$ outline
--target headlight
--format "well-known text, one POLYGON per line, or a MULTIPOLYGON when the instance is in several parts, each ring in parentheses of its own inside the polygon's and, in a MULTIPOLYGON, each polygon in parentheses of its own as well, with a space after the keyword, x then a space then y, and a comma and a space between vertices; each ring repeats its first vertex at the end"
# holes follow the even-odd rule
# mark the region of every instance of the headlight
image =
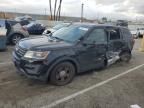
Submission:
POLYGON ((24 54, 24 58, 31 59, 36 59, 41 60, 46 58, 50 52, 48 51, 41 52, 39 51, 27 51, 25 55, 24 54))

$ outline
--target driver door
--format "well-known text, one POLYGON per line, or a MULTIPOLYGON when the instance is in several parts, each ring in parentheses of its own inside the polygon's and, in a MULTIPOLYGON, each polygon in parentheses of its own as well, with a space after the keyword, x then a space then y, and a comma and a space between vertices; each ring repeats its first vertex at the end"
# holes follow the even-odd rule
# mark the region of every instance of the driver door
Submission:
POLYGON ((81 49, 80 50, 79 58, 82 69, 82 71, 93 69, 100 67, 100 66, 104 64, 101 63, 103 63, 107 48, 107 38, 104 28, 97 28, 93 29, 89 35, 84 41, 81 49))

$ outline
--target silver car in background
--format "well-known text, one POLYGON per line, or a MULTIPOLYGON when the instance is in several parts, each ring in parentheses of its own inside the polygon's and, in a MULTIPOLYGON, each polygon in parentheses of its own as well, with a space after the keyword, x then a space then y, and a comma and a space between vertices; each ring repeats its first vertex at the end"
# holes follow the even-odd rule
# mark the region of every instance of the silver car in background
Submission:
POLYGON ((137 39, 138 38, 142 38, 144 34, 144 28, 138 28, 134 30, 131 30, 131 35, 132 33, 133 37, 137 39))
POLYGON ((5 24, 5 28, 7 29, 6 38, 7 36, 7 44, 11 44, 15 45, 20 39, 24 38, 29 37, 29 35, 28 31, 23 28, 19 22, 12 20, 10 20, 0 19, 0 22, 4 22, 2 23, 5 24))

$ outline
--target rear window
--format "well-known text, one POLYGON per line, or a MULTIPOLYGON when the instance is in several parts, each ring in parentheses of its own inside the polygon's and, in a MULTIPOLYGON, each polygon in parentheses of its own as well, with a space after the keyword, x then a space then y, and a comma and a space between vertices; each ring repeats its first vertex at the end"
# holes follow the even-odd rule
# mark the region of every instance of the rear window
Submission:
POLYGON ((128 29, 124 29, 123 27, 122 31, 124 40, 125 39, 127 39, 132 37, 132 36, 129 30, 128 29))

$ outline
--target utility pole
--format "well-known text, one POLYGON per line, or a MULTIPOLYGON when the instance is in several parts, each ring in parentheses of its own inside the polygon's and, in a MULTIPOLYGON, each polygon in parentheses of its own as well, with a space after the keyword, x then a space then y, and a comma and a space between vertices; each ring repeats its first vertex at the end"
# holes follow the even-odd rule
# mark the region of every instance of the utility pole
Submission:
POLYGON ((83 12, 84 4, 82 2, 81 9, 81 22, 83 22, 83 12))
POLYGON ((17 11, 15 7, 14 10, 15 17, 17 17, 17 11))
POLYGON ((47 11, 45 7, 44 12, 45 10, 45 18, 47 18, 46 11, 47 11))

